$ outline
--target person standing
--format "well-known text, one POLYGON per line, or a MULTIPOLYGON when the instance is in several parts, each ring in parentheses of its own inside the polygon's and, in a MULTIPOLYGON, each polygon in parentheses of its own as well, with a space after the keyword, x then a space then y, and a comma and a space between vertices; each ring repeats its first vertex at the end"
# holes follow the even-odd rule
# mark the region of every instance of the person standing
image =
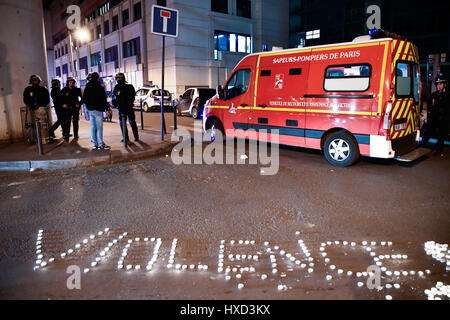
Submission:
POLYGON ((26 121, 31 120, 32 129, 33 135, 33 139, 36 139, 36 133, 34 127, 36 117, 36 113, 38 109, 42 107, 45 108, 50 102, 50 98, 48 90, 44 87, 40 85, 41 81, 41 77, 38 75, 31 75, 29 81, 30 85, 26 87, 23 93, 23 101, 27 108, 26 121))
POLYGON ((126 83, 125 76, 123 73, 118 73, 116 76, 117 83, 113 90, 114 96, 113 103, 119 110, 119 117, 122 133, 128 143, 129 139, 128 136, 127 123, 126 125, 127 118, 132 129, 135 141, 139 141, 139 137, 137 125, 135 119, 135 113, 133 108, 134 104, 135 96, 135 91, 134 87, 130 84, 126 83))
POLYGON ((436 154, 440 153, 441 157, 445 155, 443 154, 444 148, 444 143, 449 131, 450 111, 450 104, 449 93, 447 89, 448 81, 443 79, 439 79, 435 82, 438 89, 432 95, 432 101, 433 107, 435 114, 435 119, 437 127, 437 141, 436 148, 434 152, 436 154))
POLYGON ((103 140, 103 112, 108 108, 105 89, 100 83, 99 78, 99 74, 95 72, 91 74, 91 77, 85 88, 83 98, 85 104, 88 111, 90 120, 91 128, 91 139, 93 143, 93 150, 101 149, 106 150, 110 149, 110 147, 106 145, 103 140))
POLYGON ((81 90, 75 86, 76 82, 74 78, 68 76, 66 87, 62 89, 61 94, 61 102, 66 113, 66 131, 64 135, 65 141, 67 142, 69 138, 70 126, 71 120, 73 123, 73 129, 74 139, 78 139, 80 106, 82 102, 81 90))
POLYGON ((50 94, 53 101, 53 104, 57 118, 57 120, 50 129, 50 137, 55 138, 55 131, 60 125, 64 133, 65 117, 65 116, 63 108, 61 102, 61 95, 60 97, 61 89, 61 84, 59 80, 57 79, 53 79, 51 83, 51 88, 52 86, 51 92, 50 94))

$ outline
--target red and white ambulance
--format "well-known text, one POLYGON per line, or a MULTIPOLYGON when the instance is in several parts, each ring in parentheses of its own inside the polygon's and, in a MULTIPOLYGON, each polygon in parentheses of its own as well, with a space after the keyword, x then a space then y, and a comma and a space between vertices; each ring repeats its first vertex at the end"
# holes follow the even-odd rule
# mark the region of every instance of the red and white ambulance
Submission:
POLYGON ((206 103, 203 120, 204 130, 212 129, 212 135, 218 130, 235 137, 249 138, 249 130, 256 131, 256 138, 272 141, 272 135, 278 132, 279 143, 322 150, 330 163, 337 166, 349 166, 362 155, 379 158, 396 158, 407 162, 424 154, 420 149, 416 149, 419 137, 419 125, 420 73, 418 51, 415 45, 402 39, 384 38, 373 40, 368 35, 366 39, 357 38, 353 42, 251 54, 241 60, 228 78, 223 88, 219 86, 216 95, 206 103), (235 130, 226 132, 227 128, 235 130))

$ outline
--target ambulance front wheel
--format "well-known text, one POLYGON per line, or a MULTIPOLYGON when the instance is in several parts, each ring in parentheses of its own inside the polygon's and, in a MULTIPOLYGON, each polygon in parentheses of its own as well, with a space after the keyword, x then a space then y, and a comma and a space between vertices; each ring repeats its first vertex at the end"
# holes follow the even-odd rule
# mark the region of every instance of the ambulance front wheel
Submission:
POLYGON ((337 132, 330 135, 326 138, 323 150, 326 158, 329 163, 335 166, 343 167, 352 165, 359 157, 359 149, 357 143, 353 137, 349 133, 343 132, 337 132))
POLYGON ((219 131, 223 138, 224 136, 224 129, 222 124, 220 120, 216 118, 214 118, 207 122, 206 130, 210 129, 210 137, 211 141, 215 141, 218 133, 219 131))

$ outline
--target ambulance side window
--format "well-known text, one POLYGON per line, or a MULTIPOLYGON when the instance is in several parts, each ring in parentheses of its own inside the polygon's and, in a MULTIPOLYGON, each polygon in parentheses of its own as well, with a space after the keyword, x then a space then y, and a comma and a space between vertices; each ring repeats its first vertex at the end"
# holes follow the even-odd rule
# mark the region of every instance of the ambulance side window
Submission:
POLYGON ((250 69, 243 69, 241 70, 237 70, 233 75, 228 82, 226 86, 227 91, 226 92, 226 98, 229 99, 233 98, 240 95, 244 93, 248 90, 251 71, 250 69))
POLYGON ((344 91, 349 92, 363 92, 368 90, 370 86, 371 74, 372 68, 370 64, 356 64, 352 65, 340 65, 328 66, 325 71, 324 84, 324 90, 330 92, 340 92, 344 91))
POLYGON ((411 65, 408 63, 399 63, 401 62, 397 63, 396 74, 396 96, 399 97, 407 97, 411 95, 411 65))

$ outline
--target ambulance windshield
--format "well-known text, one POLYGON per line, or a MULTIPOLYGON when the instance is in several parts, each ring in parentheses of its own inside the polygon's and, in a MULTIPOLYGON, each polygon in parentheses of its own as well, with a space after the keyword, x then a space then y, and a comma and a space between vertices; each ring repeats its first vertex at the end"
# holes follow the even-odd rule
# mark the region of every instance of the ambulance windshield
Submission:
POLYGON ((241 70, 237 70, 230 79, 226 86, 227 92, 226 97, 227 95, 227 99, 230 99, 235 97, 244 93, 248 90, 249 83, 251 72, 252 71, 248 69, 245 69, 241 70))

